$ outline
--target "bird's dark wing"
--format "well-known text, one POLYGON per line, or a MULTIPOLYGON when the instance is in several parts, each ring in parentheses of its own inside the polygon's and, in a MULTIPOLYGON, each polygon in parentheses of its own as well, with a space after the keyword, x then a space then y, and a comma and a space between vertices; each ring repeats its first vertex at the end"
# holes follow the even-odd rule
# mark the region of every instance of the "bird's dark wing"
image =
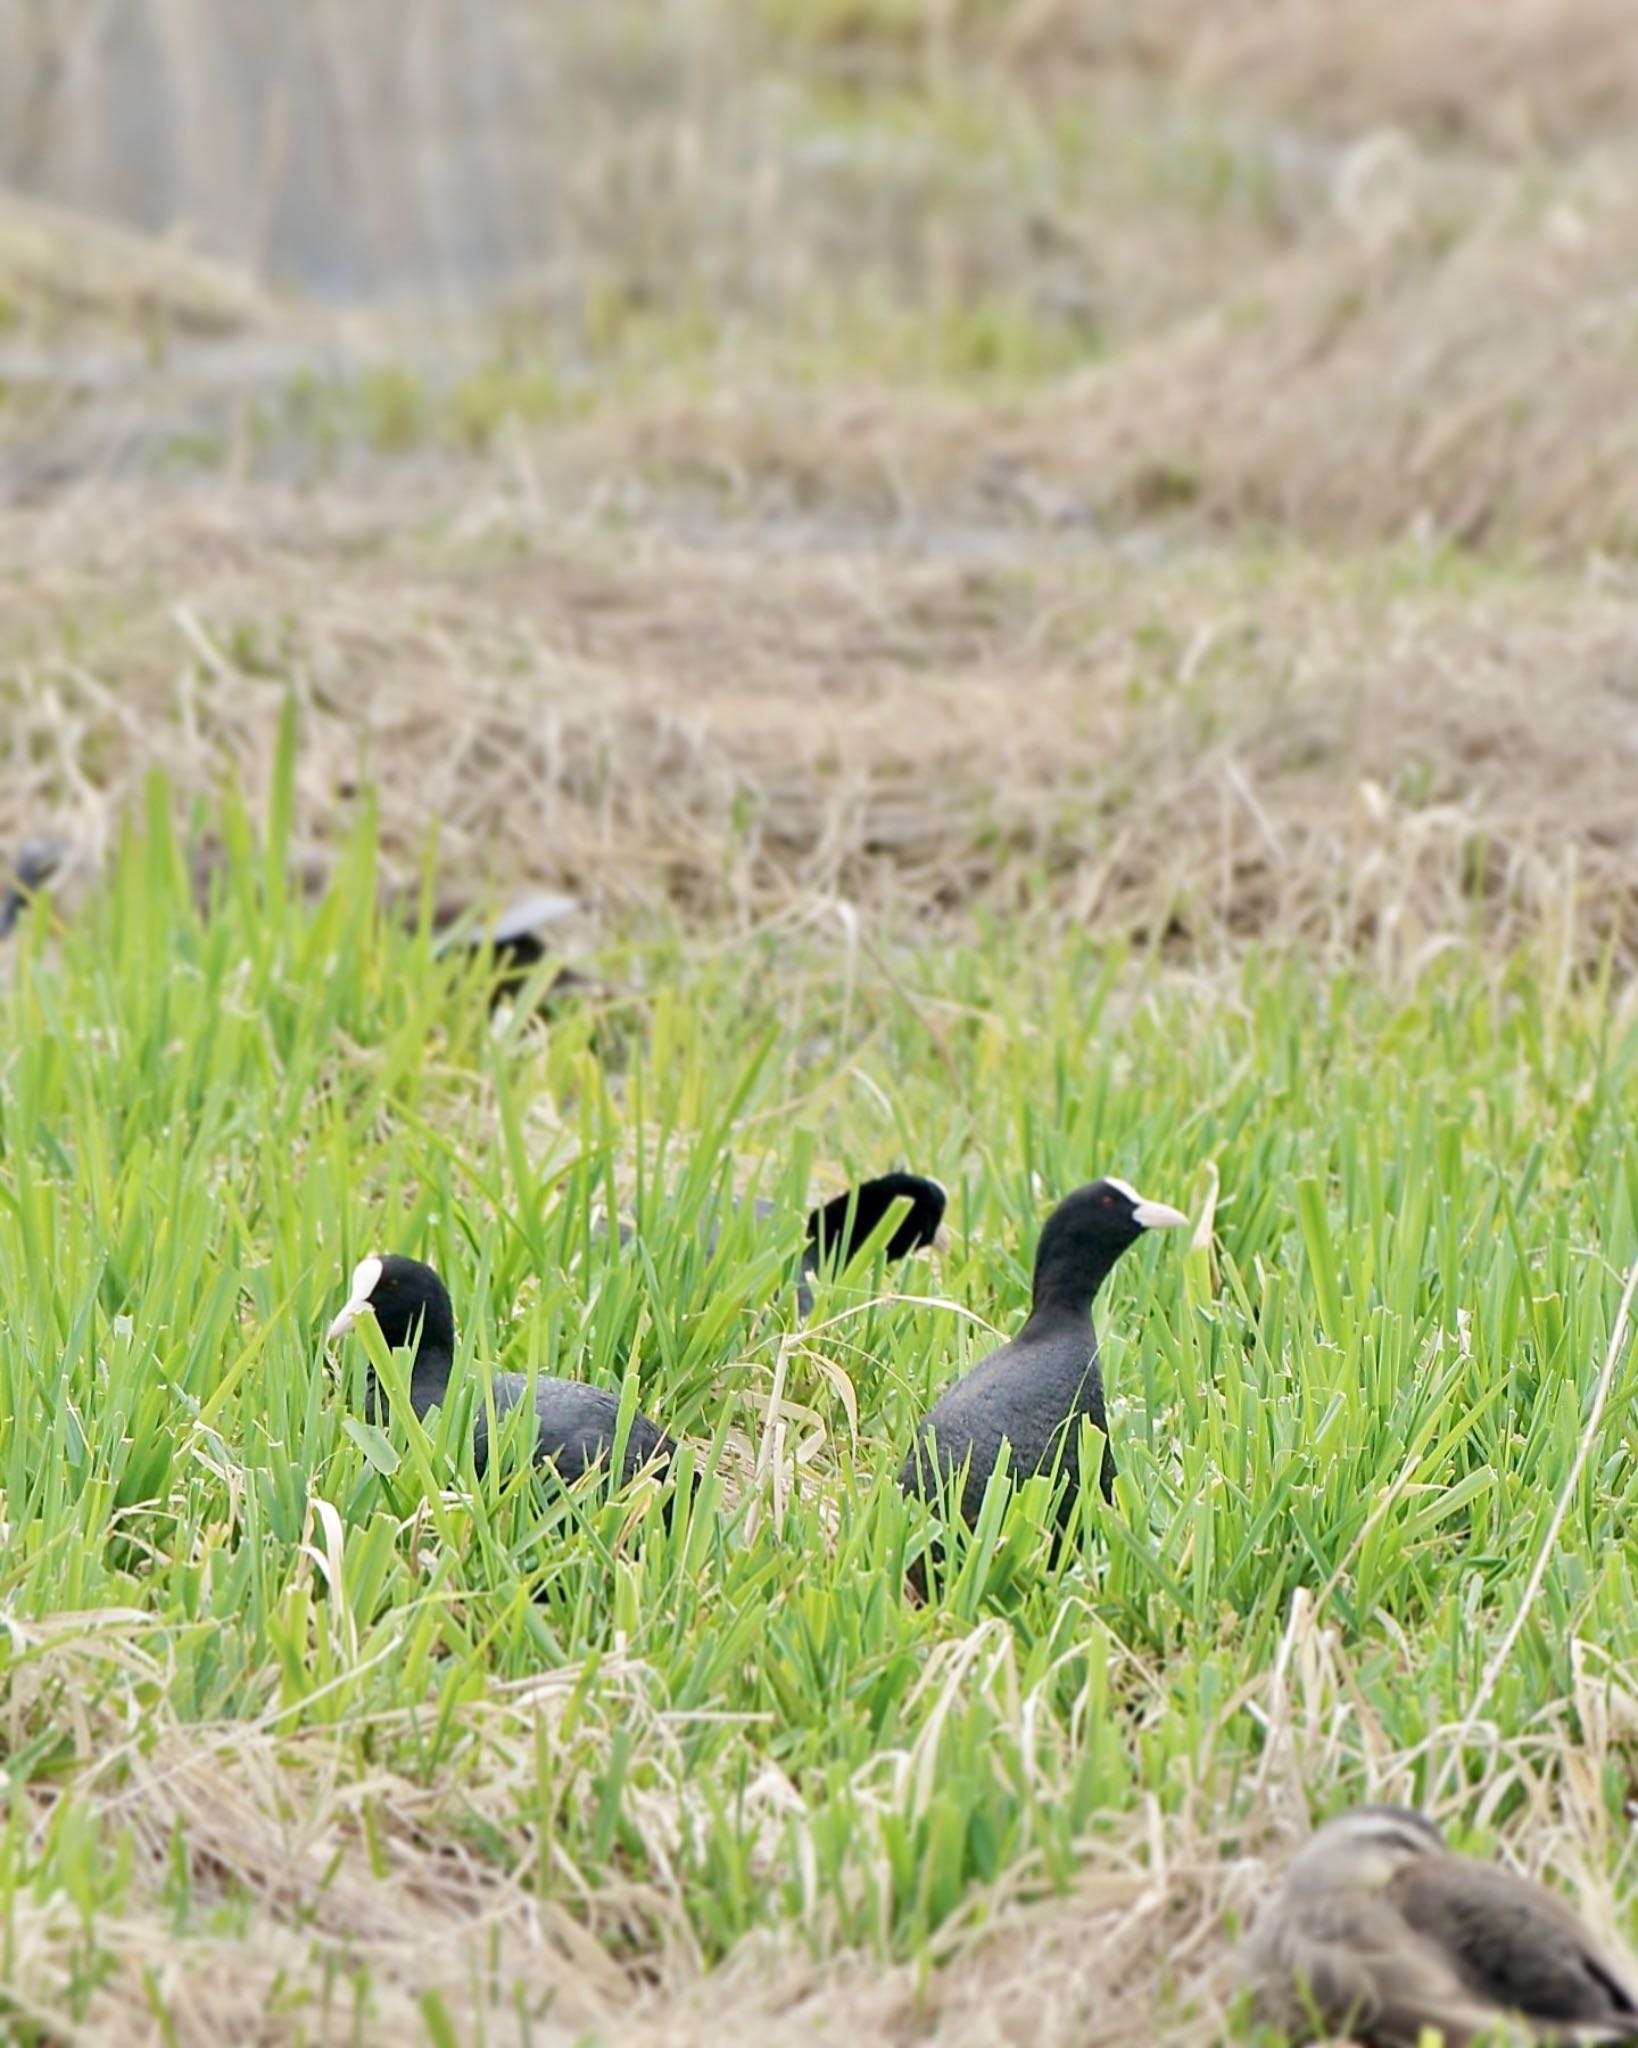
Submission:
MULTIPOLYGON (((574 1481, 599 1464, 606 1464, 614 1442, 619 1405, 618 1397, 608 1390, 576 1381, 542 1376, 535 1385, 535 1406, 537 1425, 534 1454, 536 1464, 550 1464, 564 1481, 574 1481)), ((644 1415, 634 1414, 626 1440, 623 1478, 628 1480, 653 1458, 669 1458, 676 1446, 644 1415)), ((495 1375, 494 1398, 498 1420, 526 1397, 528 1379, 519 1373, 495 1375)), ((480 1470, 487 1455, 487 1417, 480 1409, 475 1428, 475 1457, 480 1470)))
POLYGON ((1506 1870, 1457 1858, 1424 1858, 1403 1869, 1390 1888, 1396 1905, 1406 1918, 1454 1958, 1472 1992, 1535 2020, 1600 2031, 1581 2034, 1585 2039, 1638 2039, 1638 2001, 1626 1968, 1607 1955, 1567 1905, 1542 1888, 1506 1870))
POLYGON ((1300 2044, 1340 2036, 1381 2048, 1417 2048, 1424 2028, 1440 2028, 1446 2048, 1463 2048, 1504 2017, 1472 1995, 1455 1966, 1407 1923, 1382 1893, 1326 1890, 1305 1897, 1284 1891, 1254 1926, 1241 1956, 1241 1980, 1253 1988, 1256 2017, 1300 2044))

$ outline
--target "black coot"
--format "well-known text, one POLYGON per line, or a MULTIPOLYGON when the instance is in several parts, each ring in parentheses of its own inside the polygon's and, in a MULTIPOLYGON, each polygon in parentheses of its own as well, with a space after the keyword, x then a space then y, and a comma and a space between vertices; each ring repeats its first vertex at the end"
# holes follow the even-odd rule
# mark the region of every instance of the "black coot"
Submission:
MULTIPOLYGON (((509 903, 492 921, 475 920, 470 905, 453 899, 440 904, 434 912, 433 927, 440 954, 463 949, 475 955, 488 948, 490 965, 489 994, 491 1006, 516 999, 551 950, 550 928, 574 917, 582 907, 573 897, 544 891, 509 903)), ((618 993, 611 985, 568 964, 561 964, 540 992, 543 1004, 568 995, 608 998, 618 993)), ((413 928, 412 915, 405 920, 413 928)))
MULTIPOLYGON (((805 1319, 812 1309, 812 1280, 822 1272, 842 1270, 879 1228, 897 1201, 910 1205, 882 1247, 885 1260, 896 1263, 916 1251, 944 1243, 943 1220, 947 1199, 943 1185, 928 1177, 897 1171, 864 1181, 812 1211, 808 1218, 796 1297, 799 1314, 805 1319)), ((772 1214, 772 1205, 758 1202, 758 1213, 772 1214)))
MULTIPOLYGON (((823 1272, 842 1270, 881 1225, 897 1201, 910 1205, 882 1247, 887 1261, 896 1262, 919 1250, 944 1244, 943 1218, 947 1201, 946 1191, 936 1179, 896 1170, 865 1181, 813 1210, 807 1218, 800 1271, 795 1290, 798 1315, 805 1320, 813 1306, 812 1282, 823 1272)), ((750 1207, 757 1222, 772 1223, 779 1213, 777 1205, 766 1197, 756 1197, 750 1207)), ((628 1243, 635 1234, 633 1225, 621 1222, 618 1233, 621 1243, 628 1243)), ((714 1253, 720 1234, 714 1224, 706 1235, 707 1250, 714 1253)))
MULTIPOLYGON (((961 1507, 967 1522, 975 1520, 1003 1441, 1009 1445, 1009 1471, 1019 1479, 1048 1468, 1072 1446, 1079 1418, 1088 1418, 1105 1437, 1099 1483, 1105 1499, 1111 1496, 1116 1467, 1108 1442, 1104 1390, 1090 1305, 1119 1255, 1148 1229, 1183 1227, 1188 1220, 1179 1210, 1143 1198, 1123 1180, 1104 1179, 1074 1191, 1047 1219, 1037 1248, 1031 1312, 1019 1336, 984 1359, 941 1396, 919 1425, 917 1442, 900 1472, 905 1491, 932 1498, 951 1475, 967 1464, 961 1507)), ((1073 1496, 1066 1494, 1062 1515, 1067 1520, 1073 1496)))
MULTIPOLYGON (((328 1329, 330 1341, 345 1334, 362 1314, 373 1314, 389 1349, 405 1348, 416 1338, 409 1386, 412 1406, 419 1417, 447 1400, 454 1361, 455 1329, 450 1295, 437 1273, 423 1262, 391 1254, 367 1257, 353 1271, 347 1302, 328 1329)), ((612 1454, 619 1403, 616 1394, 572 1379, 541 1376, 533 1383, 537 1429, 535 1463, 550 1465, 563 1480, 573 1482, 612 1454)), ((622 1476, 625 1481, 650 1464, 666 1466, 677 1447, 653 1422, 640 1413, 633 1415, 626 1442, 622 1476)), ((529 1377, 521 1373, 495 1373, 490 1381, 497 1420, 528 1398, 529 1377)), ((474 1428, 474 1463, 481 1474, 488 1458, 488 1413, 480 1408, 474 1428)))
POLYGON ((51 838, 38 838, 26 842, 19 848, 12 875, 0 888, 0 939, 8 936, 37 894, 55 882, 68 864, 72 850, 66 842, 51 838))

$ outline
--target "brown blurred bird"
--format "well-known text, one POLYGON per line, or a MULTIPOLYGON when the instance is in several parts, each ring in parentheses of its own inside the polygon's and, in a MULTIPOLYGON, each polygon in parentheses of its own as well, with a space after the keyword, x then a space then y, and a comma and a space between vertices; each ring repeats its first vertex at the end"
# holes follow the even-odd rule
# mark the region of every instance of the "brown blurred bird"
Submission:
POLYGON ((1239 1967, 1257 2018, 1302 2044, 1338 2035, 1375 2048, 1417 2048, 1425 2030, 1437 2029, 1446 2048, 1465 2048, 1484 2037, 1561 2048, 1638 2040, 1638 1982, 1628 1961, 1609 1955, 1560 1898, 1519 1875, 1450 1851, 1436 1826, 1414 1810, 1366 1805, 1325 1824, 1293 1858, 1249 1934, 1239 1967))

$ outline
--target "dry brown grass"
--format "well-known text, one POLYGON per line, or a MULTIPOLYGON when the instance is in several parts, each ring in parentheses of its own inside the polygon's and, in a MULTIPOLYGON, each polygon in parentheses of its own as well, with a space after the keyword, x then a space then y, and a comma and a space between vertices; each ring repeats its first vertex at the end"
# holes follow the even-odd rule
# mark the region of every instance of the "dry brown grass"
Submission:
POLYGON ((1629 131, 1638 103, 1638 51, 1623 0, 1447 0, 1417 8, 1380 7, 1367 0, 1164 0, 1136 9, 1114 0, 1017 0, 1001 9, 975 8, 970 34, 1048 93, 1083 90, 1114 66, 1126 66, 1166 86, 1260 108, 1290 122, 1344 136, 1384 123, 1405 125, 1433 139, 1507 151, 1576 147, 1592 137, 1629 131))
POLYGON ((278 308, 243 272, 188 252, 0 187, 0 288, 11 301, 41 305, 62 321, 90 314, 184 334, 238 332, 250 327, 291 323, 290 308, 278 308))
POLYGON ((1510 189, 1450 204, 1478 214, 1441 219, 1441 180, 1399 142, 1359 151, 1357 178, 1339 178, 1341 216, 1331 248, 1306 250, 1249 280, 1245 289, 1152 349, 1086 380, 1028 423, 1013 454, 1108 514, 1179 505, 1219 523, 1259 522, 1282 531, 1358 543, 1425 530, 1460 543, 1542 546, 1562 556, 1592 546, 1627 550, 1638 525, 1630 273, 1638 232, 1623 165, 1539 205, 1510 189))
MULTIPOLYGON (((707 1974, 678 1903, 661 1885, 623 1883, 616 1871, 568 1873, 576 1909, 543 1904, 527 1879, 541 1846, 524 1820, 542 1743, 557 1753, 553 1770, 593 1798, 596 1726, 565 1742, 563 1715, 580 1677, 568 1669, 468 1706, 461 1752, 436 1786, 357 1766, 359 1723, 282 1738, 277 1711, 219 1729, 123 1718, 131 1680, 160 1682, 164 1635, 145 1614, 107 1611, 12 1627, 19 1664, 7 1705, 17 1727, 45 1705, 92 1755, 105 1804, 131 1830, 134 1904, 96 1920, 105 1971, 79 2025, 59 2021, 76 1952, 74 1913, 66 1897, 12 1900, 7 1995, 53 2039, 99 2047, 136 2041, 387 2042, 418 2038, 431 1996, 465 2040, 676 2048, 779 2039, 814 2048, 844 2037, 899 2048, 934 2039, 952 2048, 1123 2048, 1142 2040, 1199 2048, 1219 2039, 1233 1991, 1228 1933, 1253 1910, 1306 1816, 1305 1788, 1360 1756, 1379 1795, 1403 1798, 1416 1759, 1392 1754, 1371 1718, 1338 1635, 1308 1596, 1295 1602, 1278 1662, 1257 1694, 1239 1704, 1266 1732, 1265 1760, 1238 1840, 1223 1841, 1209 1783, 1086 1844, 1083 1875, 1068 1896, 1043 1898, 1034 1873, 1022 1867, 938 1931, 926 1971, 855 1954, 815 1964, 791 1940, 753 1939, 707 1974), (218 1935, 176 1934, 177 1887, 184 1882, 195 1927, 219 1913, 218 1935), (155 2030, 156 1995, 174 2033, 155 2030)), ((1612 1916, 1594 1872, 1606 1865, 1602 1779, 1638 1730, 1638 1704, 1587 1646, 1578 1646, 1574 1733, 1554 1723, 1509 1746, 1492 1740, 1478 1824, 1524 1796, 1507 1829, 1523 1868, 1557 1874, 1606 1928, 1612 1916)), ((635 1815, 652 1853, 689 1826, 689 1788, 681 1777, 647 1795, 635 1815)), ((797 1789, 782 1781, 747 1788, 746 1825, 778 1838, 805 1819, 797 1789)), ((603 1664, 600 1713, 651 1716, 641 1667, 603 1664)), ((53 1795, 38 1781, 22 1795, 31 1833, 50 1827, 53 1795)), ((1457 1740, 1484 1743, 1483 1728, 1433 1730, 1428 1755, 1457 1740)), ((960 1684, 966 1645, 953 1654, 945 1682, 960 1684)), ((375 1734, 390 1747, 392 1716, 376 1717, 375 1734)))
POLYGON ((1585 962, 1611 940, 1631 960, 1638 862, 1638 721, 1631 619, 1622 584, 1462 574, 1414 550, 1364 571, 1276 554, 1247 579, 1242 560, 1216 551, 1143 562, 997 529, 975 562, 913 516, 885 544, 809 525, 799 546, 770 553, 764 528, 655 522, 611 534, 540 514, 497 477, 448 509, 453 528, 429 544, 380 507, 207 493, 163 503, 104 492, 66 527, 28 514, 0 525, 0 545, 21 573, 8 614, 13 706, 0 768, 0 832, 62 830, 93 848, 150 764, 204 790, 230 761, 258 789, 288 678, 303 701, 302 827, 318 855, 344 824, 360 777, 379 783, 388 853, 407 872, 435 820, 451 875, 508 888, 532 879, 583 891, 605 910, 676 905, 689 916, 756 918, 815 897, 845 897, 899 928, 1044 900, 1064 916, 1203 958, 1255 936, 1372 954, 1390 972, 1454 932, 1508 947, 1546 930, 1556 957, 1585 962))
POLYGON ((1400 135, 1376 135, 1341 156, 1326 177, 1327 204, 1294 245, 1245 268, 1176 319, 1098 365, 1027 396, 983 404, 864 387, 806 404, 754 385, 719 403, 665 406, 630 433, 628 458, 730 496, 749 479, 770 478, 797 507, 836 502, 879 518, 1027 513, 1116 533, 1150 524, 1189 535, 1253 533, 1352 548, 1416 538, 1572 561, 1592 548, 1627 557, 1638 534, 1638 435, 1631 272, 1638 239, 1630 157, 1624 150, 1543 183, 1437 164, 1400 135))

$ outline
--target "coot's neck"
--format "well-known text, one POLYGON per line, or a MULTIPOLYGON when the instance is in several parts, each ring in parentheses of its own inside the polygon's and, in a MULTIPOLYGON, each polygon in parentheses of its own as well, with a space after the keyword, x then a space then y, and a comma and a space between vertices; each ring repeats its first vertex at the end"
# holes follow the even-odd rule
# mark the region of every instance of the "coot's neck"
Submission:
POLYGON ((804 1271, 816 1272, 821 1265, 843 1266, 877 1229, 898 1200, 907 1200, 910 1206, 887 1241, 884 1256, 893 1261, 934 1240, 943 1209, 942 1190, 932 1189, 938 1196, 937 1214, 932 1212, 928 1185, 913 1178, 889 1175, 865 1182, 811 1212, 807 1222, 807 1240, 803 1256, 804 1271))
MULTIPOLYGON (((452 1347, 435 1339, 422 1336, 410 1362, 409 1389, 412 1408, 419 1418, 430 1409, 444 1404, 454 1363, 452 1347)), ((368 1397, 368 1412, 377 1420, 387 1412, 387 1404, 374 1367, 369 1370, 368 1397)))
POLYGON ((415 1355, 410 1376, 411 1403, 418 1417, 434 1406, 441 1405, 447 1397, 448 1386, 454 1363, 452 1353, 442 1347, 423 1342, 415 1355))
POLYGON ((1029 1320, 1033 1323, 1052 1322, 1088 1322, 1092 1303, 1119 1255, 1100 1250, 1078 1257, 1051 1256, 1052 1248, 1043 1245, 1043 1255, 1038 1257, 1034 1278, 1032 1306, 1029 1320))

